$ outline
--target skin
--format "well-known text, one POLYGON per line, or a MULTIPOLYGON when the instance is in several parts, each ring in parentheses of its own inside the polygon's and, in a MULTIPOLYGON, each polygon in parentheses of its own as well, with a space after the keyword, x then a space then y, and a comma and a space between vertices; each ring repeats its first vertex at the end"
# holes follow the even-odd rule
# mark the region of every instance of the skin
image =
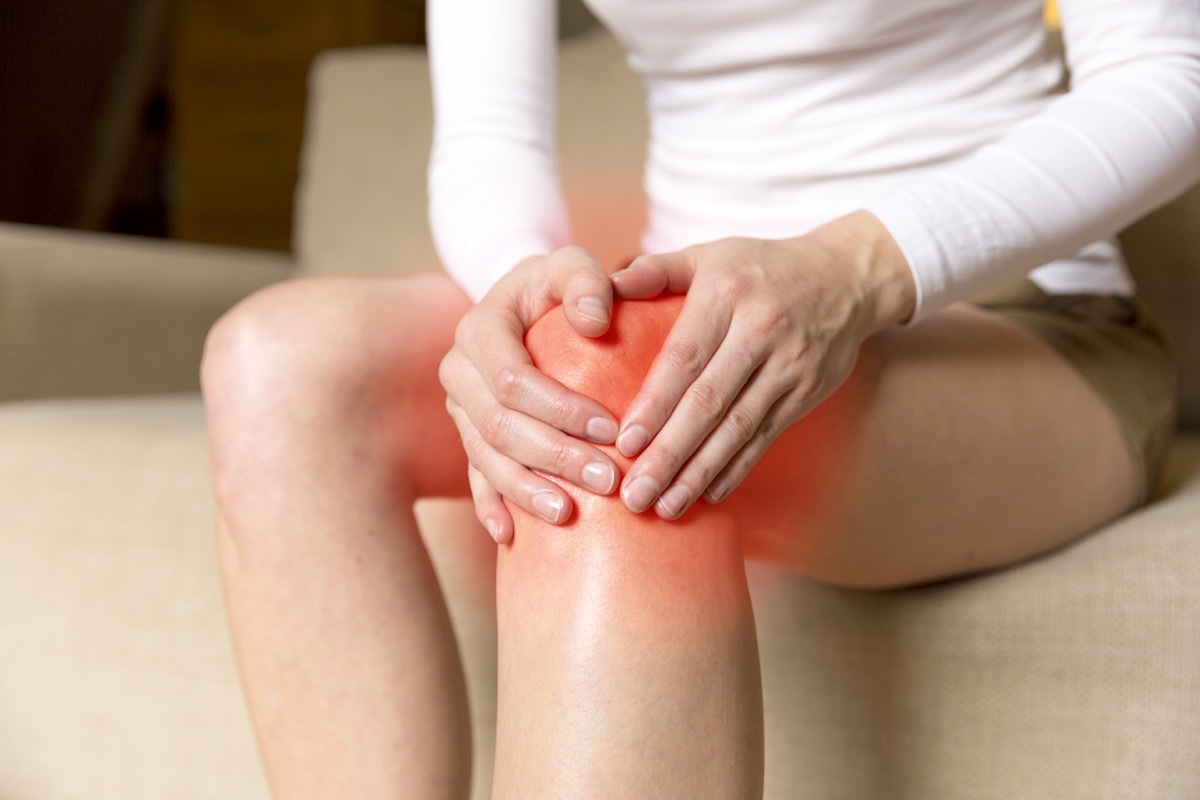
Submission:
MULTIPOLYGON (((473 495, 477 516, 502 544, 495 567, 499 662, 495 796, 754 796, 762 776, 757 658, 742 559, 763 557, 830 584, 871 588, 908 585, 1005 565, 1055 548, 1128 508, 1137 493, 1133 461, 1108 410, 1070 366, 1035 337, 978 308, 953 307, 909 330, 890 326, 912 310, 893 249, 871 219, 855 216, 794 241, 728 240, 642 260, 612 279, 578 247, 527 259, 474 307, 445 277, 310 279, 267 289, 232 311, 211 334, 203 368, 226 600, 247 698, 273 792, 278 797, 464 797, 471 756, 461 667, 440 590, 411 510, 416 497, 473 495), (628 486, 640 475, 689 492, 680 519, 657 496, 651 512, 632 513, 628 486), (611 444, 639 423, 656 433, 634 461, 611 444), (611 306, 611 297, 657 296, 659 289, 687 289, 687 297, 611 306), (609 327, 635 351, 604 360, 609 327), (610 468, 600 492, 580 487, 610 468), (787 265, 816 277, 808 284, 785 273, 787 265), (638 322, 640 334, 622 336, 624 322, 638 322), (729 267, 751 276, 733 283, 729 267)), ((481 536, 458 535, 459 561, 478 564, 481 536)))
POLYGON ((728 239, 675 253, 640 257, 611 280, 585 251, 571 247, 521 265, 463 318, 440 372, 453 418, 471 459, 473 493, 478 516, 499 543, 512 537, 512 523, 502 497, 551 522, 560 523, 570 516, 571 499, 530 468, 606 495, 612 485, 614 465, 594 448, 561 433, 604 444, 614 441, 608 418, 576 393, 564 391, 531 366, 520 337, 556 301, 547 283, 522 281, 524 268, 541 266, 557 276, 573 269, 572 281, 561 294, 562 306, 574 330, 590 338, 606 332, 613 293, 626 298, 650 298, 665 291, 688 294, 688 304, 621 425, 616 443, 622 455, 635 456, 651 445, 622 484, 621 495, 630 511, 641 512, 670 492, 657 511, 666 519, 677 516, 716 481, 710 500, 726 496, 785 428, 825 398, 846 376, 863 341, 875 332, 910 316, 916 292, 902 253, 879 221, 861 211, 789 240, 728 239))

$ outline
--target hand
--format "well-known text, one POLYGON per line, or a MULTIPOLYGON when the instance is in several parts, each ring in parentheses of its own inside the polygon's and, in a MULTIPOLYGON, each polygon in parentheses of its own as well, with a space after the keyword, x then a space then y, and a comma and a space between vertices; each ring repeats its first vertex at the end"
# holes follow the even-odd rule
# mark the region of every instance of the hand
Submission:
POLYGON ((638 458, 625 475, 620 494, 628 509, 639 513, 653 505, 660 518, 676 519, 699 497, 719 503, 741 482, 778 436, 839 386, 852 369, 862 342, 873 332, 911 316, 916 292, 905 258, 882 224, 866 212, 855 212, 801 237, 786 240, 726 239, 666 254, 641 256, 611 279, 618 297, 643 300, 666 291, 688 293, 682 310, 639 392, 624 414, 616 448, 625 456, 638 458))
POLYGON ((441 363, 438 377, 447 393, 447 408, 459 431, 470 464, 468 475, 477 516, 498 544, 511 540, 514 525, 501 497, 554 524, 565 522, 572 513, 571 497, 556 484, 532 472, 532 468, 600 494, 615 492, 619 473, 610 458, 583 440, 610 445, 618 432, 615 418, 604 406, 561 385, 534 367, 522 341, 529 327, 548 310, 561 303, 571 326, 583 336, 598 337, 608 330, 612 299, 610 277, 586 251, 575 246, 523 260, 463 317, 456 328, 455 343, 441 363))

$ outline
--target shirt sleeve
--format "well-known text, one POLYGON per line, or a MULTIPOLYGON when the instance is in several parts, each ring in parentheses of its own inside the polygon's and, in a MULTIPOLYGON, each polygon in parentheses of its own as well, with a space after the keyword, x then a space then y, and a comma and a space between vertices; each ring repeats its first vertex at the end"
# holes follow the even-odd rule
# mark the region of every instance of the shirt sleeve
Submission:
POLYGON ((1058 0, 1072 87, 1037 113, 959 163, 939 169, 885 195, 866 208, 883 222, 907 256, 919 293, 914 323, 949 303, 1016 278, 1045 263, 1072 255, 1091 242, 1108 237, 1188 188, 1200 175, 1200 0, 1058 0))
POLYGON ((434 243, 444 267, 473 300, 478 300, 522 258, 554 249, 569 242, 571 235, 558 172, 555 139, 557 4, 554 0, 430 0, 426 6, 435 120, 429 168, 429 214, 434 243))

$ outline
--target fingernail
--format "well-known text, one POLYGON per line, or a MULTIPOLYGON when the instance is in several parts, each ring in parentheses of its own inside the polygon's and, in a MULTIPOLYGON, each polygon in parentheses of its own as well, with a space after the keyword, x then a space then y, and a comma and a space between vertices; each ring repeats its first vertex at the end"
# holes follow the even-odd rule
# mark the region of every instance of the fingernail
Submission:
POLYGON ((632 425, 620 434, 616 441, 618 451, 623 455, 630 458, 634 457, 643 450, 649 440, 648 430, 643 426, 639 425, 632 425))
POLYGON ((582 479, 585 486, 589 489, 602 495, 609 495, 613 490, 617 482, 617 475, 615 469, 609 464, 605 462, 593 462, 584 467, 582 471, 582 479))
POLYGON ((495 542, 499 543, 500 527, 496 521, 488 517, 484 524, 489 534, 495 542))
POLYGON ((592 296, 588 296, 579 300, 576 306, 576 310, 578 314, 592 321, 602 324, 609 324, 609 313, 606 305, 600 298, 592 296))
POLYGON ((599 417, 595 417, 588 420, 585 427, 585 434, 592 441, 597 443, 606 444, 612 443, 616 438, 618 430, 617 424, 611 420, 599 417))
POLYGON ((709 501, 714 503, 719 502, 724 499, 729 490, 729 484, 722 481, 711 484, 705 493, 709 501))
POLYGON ((650 477, 642 475, 629 482, 622 490, 622 498, 628 508, 636 513, 640 513, 648 508, 659 494, 659 488, 656 482, 650 477))
POLYGON ((661 514, 668 518, 673 519, 681 513, 690 497, 690 493, 687 488, 679 484, 675 484, 666 491, 659 499, 656 505, 661 514))
POLYGON ((562 498, 554 492, 547 490, 542 490, 534 493, 532 497, 532 504, 537 514, 552 523, 558 523, 563 513, 564 507, 562 498))

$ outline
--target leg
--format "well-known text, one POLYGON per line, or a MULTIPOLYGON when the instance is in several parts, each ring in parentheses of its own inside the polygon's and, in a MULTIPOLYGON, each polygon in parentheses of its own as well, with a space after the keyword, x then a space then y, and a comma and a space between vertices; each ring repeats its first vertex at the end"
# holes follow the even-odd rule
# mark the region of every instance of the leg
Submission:
MULTIPOLYGON (((851 378, 823 404, 783 434, 740 487, 719 508, 736 518, 748 556, 773 560, 826 582, 859 587, 889 587, 925 582, 1007 565, 1061 546, 1127 510, 1137 497, 1137 473, 1133 456, 1110 410, 1086 381, 1043 341, 992 313, 958 305, 912 329, 886 331, 866 342, 851 378)), ((550 355, 564 383, 598 398, 619 414, 637 389, 637 383, 679 311, 681 297, 623 305, 614 315, 618 330, 599 342, 582 344, 556 332, 563 324, 551 313, 543 322, 550 355)), ((688 515, 710 513, 699 504, 688 515)))
POLYGON ((1087 382, 1044 342, 993 313, 958 305, 910 330, 887 330, 866 343, 852 378, 825 404, 786 433, 727 504, 746 526, 748 551, 824 581, 852 587, 885 588, 924 583, 1008 565, 1061 547, 1132 507, 1138 491, 1135 460, 1111 411, 1087 382), (798 509, 796 487, 807 477, 809 489, 798 509))
MULTIPOLYGON (((898 586, 938 579, 1012 563, 1062 545, 1129 507, 1137 490, 1133 460, 1109 410, 1072 368, 1032 335, 986 312, 959 306, 912 330, 886 332, 868 343, 848 384, 784 435, 730 500, 717 506, 697 505, 677 523, 628 514, 616 499, 575 495, 578 513, 568 529, 553 529, 514 510, 518 533, 499 559, 500 698, 496 790, 501 798, 554 795, 719 797, 755 796, 761 785, 761 714, 753 624, 741 569, 742 548, 827 582, 864 587, 898 586)), ((680 308, 678 298, 619 305, 610 334, 597 342, 570 336, 560 315, 552 311, 528 336, 529 349, 539 367, 621 413, 680 308)))
MULTIPOLYGON (((468 300, 443 277, 308 280, 271 288, 243 303, 218 324, 209 339, 203 372, 220 527, 219 553, 240 670, 273 793, 281 798, 465 797, 470 774, 469 731, 461 667, 440 591, 415 525, 412 508, 416 496, 466 494, 465 461, 436 379, 438 361, 450 344, 455 324, 468 300)), ((471 531, 480 546, 491 547, 485 534, 471 531)))
MULTIPOLYGON (((511 544, 501 549, 497 571, 500 666, 495 797, 506 798, 569 797, 756 798, 762 793, 763 745, 761 690, 754 625, 745 577, 742 548, 733 517, 716 508, 670 524, 650 515, 632 516, 615 497, 598 497, 564 486, 576 502, 576 515, 566 526, 555 528, 512 508, 518 531, 511 544)), ((530 332, 526 344, 538 367, 620 411, 618 391, 638 385, 654 351, 636 320, 619 309, 615 332, 600 342, 570 335, 556 310, 530 332)), ((609 448, 618 463, 628 463, 609 448)))

